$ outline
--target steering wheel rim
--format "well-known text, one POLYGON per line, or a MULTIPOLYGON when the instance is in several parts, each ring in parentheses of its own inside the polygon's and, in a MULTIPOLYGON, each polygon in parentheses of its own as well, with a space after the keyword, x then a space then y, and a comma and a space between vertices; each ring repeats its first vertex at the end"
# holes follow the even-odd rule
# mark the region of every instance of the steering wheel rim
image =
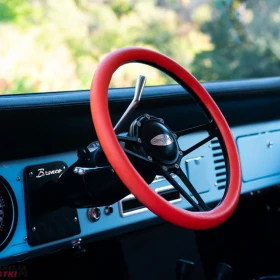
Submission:
POLYGON ((129 190, 149 209, 163 219, 178 226, 191 229, 208 229, 219 225, 229 218, 238 204, 241 188, 241 171, 238 153, 234 140, 229 127, 223 115, 214 101, 209 94, 194 76, 174 61, 163 54, 148 49, 135 47, 128 47, 110 53, 99 65, 94 75, 91 86, 90 93, 90 104, 93 121, 98 138, 106 156, 112 167, 129 190), (138 62, 150 65, 162 70, 166 73, 170 73, 192 90, 195 94, 198 100, 207 110, 218 127, 227 151, 230 176, 228 190, 224 199, 217 207, 208 212, 191 212, 177 207, 158 195, 154 190, 152 190, 133 166, 120 144, 114 132, 109 113, 108 102, 108 89, 113 73, 121 66, 130 62, 138 62))

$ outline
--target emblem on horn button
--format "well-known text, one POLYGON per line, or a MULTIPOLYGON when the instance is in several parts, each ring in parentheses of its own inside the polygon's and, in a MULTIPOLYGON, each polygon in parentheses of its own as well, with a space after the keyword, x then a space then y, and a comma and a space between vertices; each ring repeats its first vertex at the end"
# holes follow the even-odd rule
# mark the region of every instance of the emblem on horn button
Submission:
POLYGON ((173 143, 173 139, 167 134, 160 134, 151 139, 150 143, 155 146, 167 146, 173 143))

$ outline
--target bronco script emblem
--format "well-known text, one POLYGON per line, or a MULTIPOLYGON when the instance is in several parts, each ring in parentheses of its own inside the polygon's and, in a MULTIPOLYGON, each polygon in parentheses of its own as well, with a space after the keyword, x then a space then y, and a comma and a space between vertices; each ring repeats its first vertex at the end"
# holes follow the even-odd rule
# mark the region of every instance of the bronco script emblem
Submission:
POLYGON ((167 146, 173 143, 173 139, 167 134, 160 134, 151 139, 150 143, 155 146, 167 146))
POLYGON ((36 178, 40 178, 44 176, 48 176, 56 174, 60 174, 63 170, 62 169, 58 169, 47 171, 46 172, 44 168, 40 168, 39 170, 38 168, 38 176, 37 174, 36 178))

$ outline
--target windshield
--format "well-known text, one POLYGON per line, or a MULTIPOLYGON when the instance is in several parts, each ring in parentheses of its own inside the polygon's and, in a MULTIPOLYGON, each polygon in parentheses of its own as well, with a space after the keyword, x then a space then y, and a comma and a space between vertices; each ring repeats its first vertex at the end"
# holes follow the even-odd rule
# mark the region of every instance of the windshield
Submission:
MULTIPOLYGON (((246 1, 214 0, 110 0, 0 0, 0 94, 44 92, 88 89, 97 66, 104 56, 115 49, 128 46, 139 46, 153 49, 167 55, 187 69, 201 81, 224 80, 278 76, 280 72, 280 6, 278 0, 250 0, 246 1)), ((112 87, 133 86, 138 75, 144 73, 147 77, 147 85, 170 84, 173 80, 150 67, 137 64, 122 66, 115 74, 111 82, 112 87)))

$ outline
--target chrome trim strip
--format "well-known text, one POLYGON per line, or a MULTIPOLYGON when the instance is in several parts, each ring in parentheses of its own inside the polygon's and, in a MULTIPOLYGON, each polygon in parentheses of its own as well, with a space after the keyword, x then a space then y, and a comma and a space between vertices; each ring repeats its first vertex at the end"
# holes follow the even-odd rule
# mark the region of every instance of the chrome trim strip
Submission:
MULTIPOLYGON (((139 209, 124 213, 122 204, 124 200, 125 201, 135 199, 135 196, 132 194, 130 194, 118 202, 120 214, 123 217, 125 217, 133 215, 142 213, 148 211, 149 209, 145 207, 139 209)), ((175 188, 171 185, 167 186, 161 187, 155 189, 155 192, 159 193, 165 191, 173 189, 175 190, 175 188)), ((179 194, 180 198, 169 201, 169 202, 173 204, 182 201, 182 197, 180 193, 179 194)))

